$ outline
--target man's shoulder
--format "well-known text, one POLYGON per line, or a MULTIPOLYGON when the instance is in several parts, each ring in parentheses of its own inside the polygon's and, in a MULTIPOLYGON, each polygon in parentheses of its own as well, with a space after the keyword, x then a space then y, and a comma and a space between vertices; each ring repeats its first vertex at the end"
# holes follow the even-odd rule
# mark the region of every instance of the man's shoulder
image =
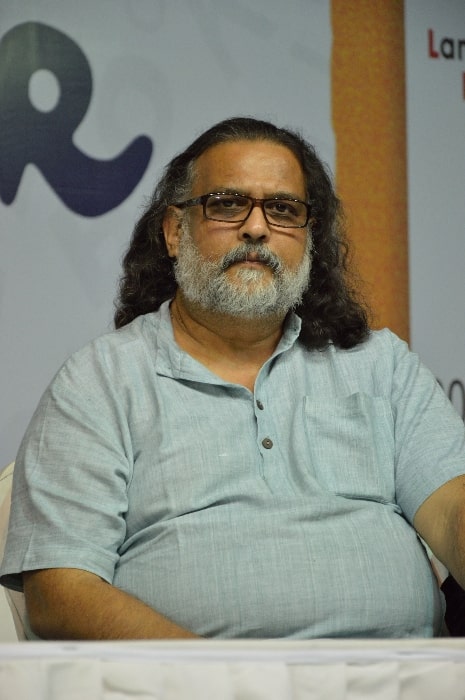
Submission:
POLYGON ((393 357, 400 354, 409 352, 408 344, 388 328, 384 328, 377 330, 371 330, 365 339, 360 343, 350 348, 342 348, 332 345, 329 348, 329 352, 344 360, 346 358, 349 362, 352 358, 355 360, 361 357, 369 358, 370 356, 379 357, 393 357))
POLYGON ((73 353, 70 357, 76 357, 87 354, 97 352, 121 351, 125 346, 143 343, 150 334, 156 334, 158 326, 157 312, 139 316, 121 328, 110 330, 99 335, 94 338, 73 353))
POLYGON ((123 348, 129 344, 138 344, 146 342, 146 340, 152 337, 156 337, 162 324, 162 316, 159 310, 154 312, 141 315, 137 317, 127 324, 119 328, 107 332, 97 337, 82 349, 84 350, 88 347, 93 347, 109 349, 112 348, 116 349, 123 348))
POLYGON ((134 371, 137 367, 146 366, 156 356, 158 341, 162 320, 159 312, 152 312, 138 317, 123 327, 110 331, 95 338, 69 356, 57 373, 55 379, 72 375, 92 378, 92 376, 104 374, 116 377, 125 373, 130 370, 134 371))
POLYGON ((408 372, 418 366, 419 360, 415 353, 411 352, 407 343, 389 329, 385 328, 380 330, 372 330, 364 341, 351 348, 340 348, 334 345, 329 346, 325 352, 317 351, 312 352, 312 363, 327 364, 332 367, 332 372, 344 372, 348 376, 362 378, 371 377, 377 384, 390 385, 400 366, 408 372))

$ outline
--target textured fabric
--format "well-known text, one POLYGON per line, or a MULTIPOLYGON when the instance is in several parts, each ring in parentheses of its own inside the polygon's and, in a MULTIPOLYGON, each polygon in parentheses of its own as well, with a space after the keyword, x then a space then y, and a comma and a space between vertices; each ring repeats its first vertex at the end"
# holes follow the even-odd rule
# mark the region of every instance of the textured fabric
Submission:
POLYGON ((4 585, 20 587, 20 571, 54 566, 88 569, 141 599, 175 621, 201 635, 216 637, 432 636, 441 626, 442 602, 426 555, 411 525, 417 507, 440 485, 465 471, 464 427, 433 377, 390 331, 374 332, 366 343, 352 350, 306 351, 298 341, 299 319, 291 315, 280 345, 257 376, 255 393, 220 379, 176 346, 166 303, 158 313, 141 316, 127 327, 100 338, 70 358, 43 397, 22 444, 16 464, 11 528, 1 572, 4 585))

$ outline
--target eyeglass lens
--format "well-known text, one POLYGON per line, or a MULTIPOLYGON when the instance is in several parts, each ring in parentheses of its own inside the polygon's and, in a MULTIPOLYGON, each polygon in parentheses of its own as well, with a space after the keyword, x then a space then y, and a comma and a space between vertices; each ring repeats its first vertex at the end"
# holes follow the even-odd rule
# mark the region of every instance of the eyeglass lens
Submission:
MULTIPOLYGON (((254 199, 244 196, 219 194, 208 197, 205 203, 205 216, 209 219, 227 222, 240 222, 247 218, 254 204, 254 199)), ((263 200, 262 208, 268 223, 285 227, 300 227, 306 224, 308 216, 306 203, 285 199, 263 200)))

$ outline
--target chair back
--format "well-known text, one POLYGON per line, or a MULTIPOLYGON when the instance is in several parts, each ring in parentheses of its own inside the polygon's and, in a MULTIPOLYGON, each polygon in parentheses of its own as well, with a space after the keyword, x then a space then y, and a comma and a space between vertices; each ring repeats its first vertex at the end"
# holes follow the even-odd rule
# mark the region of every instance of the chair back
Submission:
MULTIPOLYGON (((14 467, 14 463, 11 463, 0 472, 0 561, 2 560, 6 542, 11 501, 11 493, 14 467)), ((18 640, 22 640, 26 639, 25 626, 24 622, 26 618, 26 607, 23 593, 2 587, 11 612, 18 640)))

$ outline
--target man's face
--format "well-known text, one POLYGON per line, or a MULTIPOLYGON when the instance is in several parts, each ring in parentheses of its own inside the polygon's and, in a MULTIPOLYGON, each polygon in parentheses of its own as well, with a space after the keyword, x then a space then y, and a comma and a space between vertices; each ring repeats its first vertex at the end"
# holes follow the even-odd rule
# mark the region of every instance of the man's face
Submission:
MULTIPOLYGON (((260 207, 255 205, 246 221, 239 223, 230 223, 205 220, 201 205, 185 210, 181 228, 172 223, 164 227, 169 253, 177 258, 175 269, 177 282, 186 298, 208 309, 231 315, 251 318, 266 315, 283 315, 299 302, 307 286, 311 262, 309 233, 306 228, 279 228, 268 224, 260 207)), ((295 155, 284 146, 267 141, 237 141, 218 145, 209 149, 198 159, 191 196, 196 197, 207 193, 224 192, 240 194, 258 198, 285 197, 307 201, 303 173, 295 155)))

